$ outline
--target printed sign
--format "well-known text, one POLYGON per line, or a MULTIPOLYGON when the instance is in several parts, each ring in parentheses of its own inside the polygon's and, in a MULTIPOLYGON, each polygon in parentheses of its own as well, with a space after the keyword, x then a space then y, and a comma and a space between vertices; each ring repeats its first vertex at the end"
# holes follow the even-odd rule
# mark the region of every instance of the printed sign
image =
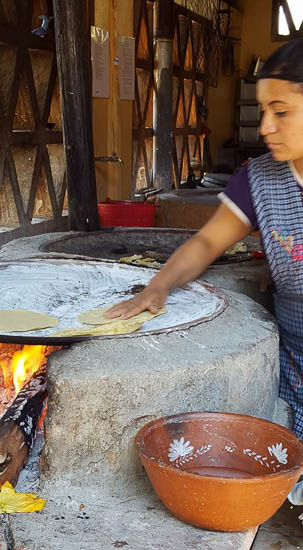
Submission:
POLYGON ((109 76, 109 31, 93 26, 91 28, 91 51, 92 73, 92 96, 98 98, 109 98, 110 93, 109 76))
POLYGON ((119 74, 119 94, 121 100, 134 100, 135 96, 135 38, 131 37, 123 36, 119 36, 118 41, 119 74))

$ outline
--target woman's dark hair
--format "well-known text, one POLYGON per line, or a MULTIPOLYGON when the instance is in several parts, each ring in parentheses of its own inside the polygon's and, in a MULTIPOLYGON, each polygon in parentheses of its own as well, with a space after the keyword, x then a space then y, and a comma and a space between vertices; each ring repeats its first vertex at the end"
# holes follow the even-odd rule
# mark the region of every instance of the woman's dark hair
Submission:
POLYGON ((285 80, 296 83, 303 83, 303 38, 299 38, 291 41, 278 48, 265 62, 258 77, 259 79, 270 78, 274 78, 282 80, 285 80))

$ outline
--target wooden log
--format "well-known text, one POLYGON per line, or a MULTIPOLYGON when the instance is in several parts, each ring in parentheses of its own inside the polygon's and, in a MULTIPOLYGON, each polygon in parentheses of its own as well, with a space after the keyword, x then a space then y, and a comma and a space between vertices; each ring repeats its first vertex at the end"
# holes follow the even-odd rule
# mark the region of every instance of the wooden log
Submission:
POLYGON ((0 486, 6 481, 10 481, 13 485, 17 482, 19 473, 26 463, 28 458, 29 452, 35 437, 37 425, 42 413, 45 400, 47 395, 46 384, 46 367, 44 366, 38 371, 37 371, 21 390, 12 404, 0 420, 0 486))
POLYGON ((55 23, 56 49, 59 76, 61 91, 65 151, 67 164, 67 176, 70 230, 93 231, 98 229, 97 202, 94 157, 92 119, 91 80, 90 35, 90 27, 88 1, 70 0, 53 0, 55 23))
POLYGON ((29 449, 24 440, 24 433, 16 423, 11 421, 3 425, 0 422, 0 485, 4 484, 7 480, 14 485, 17 483, 20 470, 26 465, 29 453, 29 449))

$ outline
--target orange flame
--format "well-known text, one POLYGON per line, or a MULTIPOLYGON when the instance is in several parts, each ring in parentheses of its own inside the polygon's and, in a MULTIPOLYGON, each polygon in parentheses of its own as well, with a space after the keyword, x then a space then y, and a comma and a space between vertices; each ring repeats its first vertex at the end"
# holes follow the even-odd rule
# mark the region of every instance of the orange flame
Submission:
POLYGON ((14 353, 12 360, 12 365, 13 381, 17 395, 21 389, 29 378, 40 368, 45 359, 46 346, 37 346, 25 345, 21 350, 14 353))

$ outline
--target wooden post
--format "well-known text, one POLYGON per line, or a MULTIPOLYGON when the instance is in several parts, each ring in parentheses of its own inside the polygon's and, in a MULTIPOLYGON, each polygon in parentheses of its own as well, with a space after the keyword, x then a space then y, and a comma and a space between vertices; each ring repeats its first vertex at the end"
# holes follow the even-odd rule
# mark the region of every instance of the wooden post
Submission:
POLYGON ((170 190, 172 186, 172 88, 173 84, 172 63, 173 36, 174 30, 174 4, 173 0, 156 0, 154 8, 154 63, 155 69, 154 73, 155 85, 153 117, 154 133, 153 156, 153 183, 155 187, 170 190))
POLYGON ((90 37, 89 0, 53 0, 58 71, 60 81, 65 151, 66 156, 69 212, 69 225, 71 230, 89 231, 98 229, 97 206, 92 121, 91 78, 90 37))

